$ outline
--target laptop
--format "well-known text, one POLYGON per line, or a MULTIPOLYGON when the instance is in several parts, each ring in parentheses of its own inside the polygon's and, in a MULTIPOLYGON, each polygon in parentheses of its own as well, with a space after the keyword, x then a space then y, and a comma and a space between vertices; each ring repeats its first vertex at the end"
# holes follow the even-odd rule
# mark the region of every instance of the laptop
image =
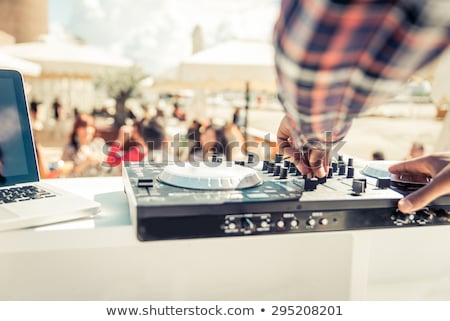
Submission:
POLYGON ((96 202, 40 182, 36 155, 24 88, 23 76, 17 71, 0 69, 0 117, 1 121, 0 130, 0 231, 31 227, 72 220, 92 216, 100 211, 100 204, 96 202))

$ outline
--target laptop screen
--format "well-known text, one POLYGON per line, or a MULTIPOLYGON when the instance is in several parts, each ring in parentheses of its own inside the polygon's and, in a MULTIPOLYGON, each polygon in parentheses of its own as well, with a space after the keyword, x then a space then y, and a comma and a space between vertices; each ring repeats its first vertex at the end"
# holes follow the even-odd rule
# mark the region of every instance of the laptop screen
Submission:
POLYGON ((30 124, 26 102, 23 82, 21 74, 15 71, 9 70, 0 70, 0 117, 1 121, 0 130, 0 186, 8 186, 20 183, 38 181, 38 173, 34 148, 30 124))

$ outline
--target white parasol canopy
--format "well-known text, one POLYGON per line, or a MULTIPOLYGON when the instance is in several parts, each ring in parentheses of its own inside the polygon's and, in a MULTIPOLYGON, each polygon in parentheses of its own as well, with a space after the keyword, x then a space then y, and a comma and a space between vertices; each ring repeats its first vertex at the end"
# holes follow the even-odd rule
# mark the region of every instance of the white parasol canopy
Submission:
POLYGON ((123 57, 119 57, 109 52, 93 46, 73 43, 43 42, 30 42, 6 46, 2 48, 3 52, 16 57, 32 61, 40 64, 42 68, 42 72, 47 74, 80 75, 87 75, 92 76, 112 67, 126 68, 132 66, 132 61, 123 57))
POLYGON ((274 55, 273 46, 265 42, 255 41, 233 40, 199 52, 181 61, 177 70, 172 77, 167 77, 164 79, 156 79, 155 86, 186 88, 223 89, 231 89, 244 90, 247 82, 249 83, 252 90, 263 90, 274 91, 276 87, 275 80, 274 55))
POLYGON ((36 77, 40 75, 41 71, 41 66, 38 64, 33 62, 18 58, 12 56, 7 54, 0 51, 0 68, 17 70, 20 71, 23 75, 28 76, 36 77))

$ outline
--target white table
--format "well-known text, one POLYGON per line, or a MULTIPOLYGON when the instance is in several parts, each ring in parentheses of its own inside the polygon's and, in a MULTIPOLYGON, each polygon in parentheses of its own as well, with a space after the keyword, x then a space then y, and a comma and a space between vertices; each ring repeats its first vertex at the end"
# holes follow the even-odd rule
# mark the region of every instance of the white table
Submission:
POLYGON ((450 226, 344 232, 214 238, 144 242, 137 241, 129 216, 128 206, 121 177, 48 180, 47 182, 67 189, 77 194, 100 201, 103 210, 96 218, 38 228, 0 233, 0 300, 236 300, 290 300, 408 299, 421 300, 450 299, 450 256, 446 248, 450 241, 450 226))

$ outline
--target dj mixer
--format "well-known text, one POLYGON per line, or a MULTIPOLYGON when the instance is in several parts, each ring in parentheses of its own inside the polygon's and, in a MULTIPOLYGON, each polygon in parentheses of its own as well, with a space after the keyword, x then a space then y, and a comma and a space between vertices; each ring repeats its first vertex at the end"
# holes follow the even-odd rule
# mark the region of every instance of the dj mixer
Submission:
POLYGON ((419 211, 405 214, 397 211, 397 202, 405 195, 426 183, 402 181, 389 175, 386 162, 357 163, 351 158, 345 159, 341 156, 332 163, 327 178, 308 178, 302 175, 289 159, 283 159, 283 155, 277 154, 274 161, 253 162, 252 156, 245 162, 223 162, 215 158, 211 162, 179 163, 124 163, 123 177, 131 215, 138 239, 142 241, 210 237, 243 236, 271 234, 320 232, 383 228, 397 228, 423 226, 434 226, 450 224, 450 195, 442 197, 419 211))

